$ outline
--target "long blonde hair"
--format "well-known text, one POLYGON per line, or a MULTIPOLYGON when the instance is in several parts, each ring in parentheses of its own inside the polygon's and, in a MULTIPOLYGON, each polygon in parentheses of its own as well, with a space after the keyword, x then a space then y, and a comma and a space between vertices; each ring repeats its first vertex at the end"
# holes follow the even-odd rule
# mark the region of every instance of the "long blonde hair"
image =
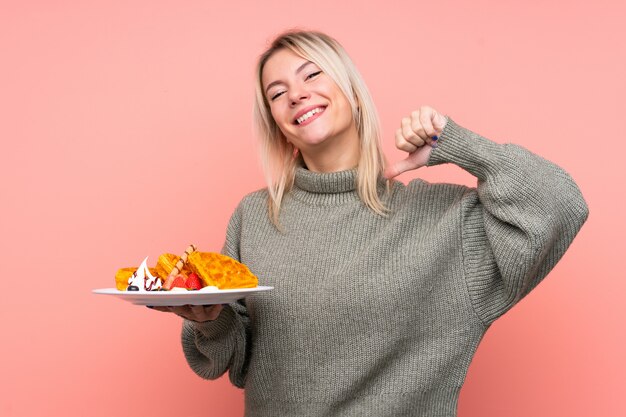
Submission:
POLYGON ((379 122, 376 109, 366 86, 354 64, 344 49, 336 40, 325 34, 313 31, 288 31, 278 36, 259 58, 256 70, 256 99, 254 103, 254 122, 257 133, 261 141, 261 157, 269 192, 269 217, 278 228, 280 207, 284 196, 293 186, 296 167, 302 164, 302 157, 294 146, 288 142, 271 115, 269 104, 263 90, 262 75, 265 64, 274 53, 282 49, 288 49, 303 58, 313 62, 338 85, 351 105, 352 113, 360 140, 360 154, 357 172, 357 192, 364 204, 377 214, 385 215, 387 209, 381 200, 377 189, 378 179, 384 170, 385 161, 380 142, 379 122))

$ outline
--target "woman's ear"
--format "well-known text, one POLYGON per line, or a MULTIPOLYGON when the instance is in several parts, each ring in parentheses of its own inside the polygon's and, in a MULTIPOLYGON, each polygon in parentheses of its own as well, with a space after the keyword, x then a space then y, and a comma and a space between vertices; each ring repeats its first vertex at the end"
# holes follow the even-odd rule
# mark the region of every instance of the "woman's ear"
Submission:
POLYGON ((354 96, 354 100, 356 105, 356 113, 357 117, 360 113, 361 111, 361 102, 357 96, 356 97, 356 93, 354 96))

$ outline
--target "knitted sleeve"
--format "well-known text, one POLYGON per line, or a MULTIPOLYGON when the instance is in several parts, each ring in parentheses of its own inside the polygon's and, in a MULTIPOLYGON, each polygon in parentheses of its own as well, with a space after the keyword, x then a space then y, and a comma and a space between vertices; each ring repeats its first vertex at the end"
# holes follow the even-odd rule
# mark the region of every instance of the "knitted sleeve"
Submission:
POLYGON ((497 144, 457 125, 449 119, 437 146, 432 152, 428 164, 454 163, 475 176, 478 181, 477 188, 468 190, 462 200, 462 230, 464 265, 469 293, 476 312, 486 324, 490 324, 508 310, 538 284, 561 258, 588 216, 588 208, 578 188, 569 175, 559 167, 519 146, 510 144, 497 144))
MULTIPOLYGON (((192 370, 201 377, 207 379, 216 379, 229 370, 229 378, 233 385, 243 388, 247 369, 247 344, 249 337, 249 320, 245 303, 242 299, 241 301, 224 307, 219 316, 215 321, 200 323, 184 320, 182 331, 182 346, 185 357, 192 370)), ((240 211, 238 208, 231 218, 227 231, 226 239, 222 253, 235 259, 239 260, 240 211)))

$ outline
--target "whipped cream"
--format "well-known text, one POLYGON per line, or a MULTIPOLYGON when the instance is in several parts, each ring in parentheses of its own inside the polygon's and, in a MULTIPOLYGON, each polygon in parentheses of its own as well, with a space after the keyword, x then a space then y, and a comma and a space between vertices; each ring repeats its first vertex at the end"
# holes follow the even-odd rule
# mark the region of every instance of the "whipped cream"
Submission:
POLYGON ((214 286, 206 286, 202 288, 196 291, 200 292, 217 292, 219 291, 218 287, 214 286))
POLYGON ((149 291, 155 291, 161 289, 162 285, 161 279, 152 275, 151 274, 147 266, 147 262, 148 256, 143 261, 139 267, 128 280, 128 286, 136 286, 140 292, 149 291))

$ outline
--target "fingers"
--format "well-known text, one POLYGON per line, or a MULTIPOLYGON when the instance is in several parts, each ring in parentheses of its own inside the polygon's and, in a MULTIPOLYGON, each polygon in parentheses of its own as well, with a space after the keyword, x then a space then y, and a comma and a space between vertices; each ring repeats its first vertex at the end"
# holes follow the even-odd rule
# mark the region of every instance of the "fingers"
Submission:
POLYGON ((413 144, 406 140, 402 128, 401 128, 396 131, 395 139, 396 141, 396 147, 401 150, 409 153, 413 152, 417 150, 417 146, 413 144))
POLYGON ((184 305, 182 306, 159 306, 149 307, 152 309, 163 312, 168 312, 173 313, 185 319, 197 322, 203 322, 216 320, 223 308, 223 305, 184 305))
POLYGON ((385 169, 384 176, 389 179, 393 178, 398 175, 404 172, 422 167, 422 166, 426 165, 430 157, 433 147, 429 146, 423 146, 416 151, 408 155, 405 159, 390 165, 385 169))
POLYGON ((387 167, 384 174, 386 178, 390 179, 404 172, 422 167, 427 164, 433 147, 436 147, 436 141, 441 133, 447 120, 434 109, 427 106, 423 106, 411 113, 410 117, 403 118, 401 122, 401 127, 396 131, 395 140, 397 148, 410 154, 407 158, 387 167))
POLYGON ((223 308, 223 305, 215 305, 211 306, 207 306, 206 313, 208 320, 216 320, 218 317, 223 308))
POLYGON ((216 320, 223 307, 222 305, 198 305, 196 306, 191 306, 191 310, 193 314, 194 319, 192 320, 201 322, 204 321, 211 321, 216 320))
POLYGON ((192 320, 193 315, 191 312, 190 306, 149 306, 151 309, 162 312, 173 313, 179 316, 186 319, 192 320))
POLYGON ((149 308, 157 311, 166 312, 170 312, 170 311, 169 307, 165 306, 146 306, 149 308))
POLYGON ((410 170, 415 168, 411 164, 408 159, 403 159, 405 160, 398 161, 393 164, 389 166, 385 169, 384 176, 388 179, 394 178, 402 173, 410 170))
POLYGON ((407 142, 413 145, 417 148, 423 146, 425 143, 424 137, 424 133, 418 123, 415 123, 413 116, 409 118, 403 118, 401 124, 401 131, 403 139, 407 142))
POLYGON ((443 129, 447 120, 434 109, 428 106, 422 106, 417 110, 412 112, 410 116, 402 119, 400 128, 396 131, 395 140, 397 149, 410 153, 415 152, 418 148, 426 144, 433 145, 433 138, 436 139, 443 129))
POLYGON ((446 125, 448 120, 447 120, 446 116, 443 115, 439 113, 436 113, 432 119, 434 129, 435 129, 437 135, 441 135, 446 125))
POLYGON ((432 120, 434 113, 434 109, 427 107, 423 107, 419 113, 418 118, 423 132, 424 140, 428 141, 432 138, 438 134, 433 125, 432 120))
POLYGON ((200 305, 190 305, 189 308, 192 316, 195 317, 200 317, 204 316, 205 312, 204 306, 200 305))

